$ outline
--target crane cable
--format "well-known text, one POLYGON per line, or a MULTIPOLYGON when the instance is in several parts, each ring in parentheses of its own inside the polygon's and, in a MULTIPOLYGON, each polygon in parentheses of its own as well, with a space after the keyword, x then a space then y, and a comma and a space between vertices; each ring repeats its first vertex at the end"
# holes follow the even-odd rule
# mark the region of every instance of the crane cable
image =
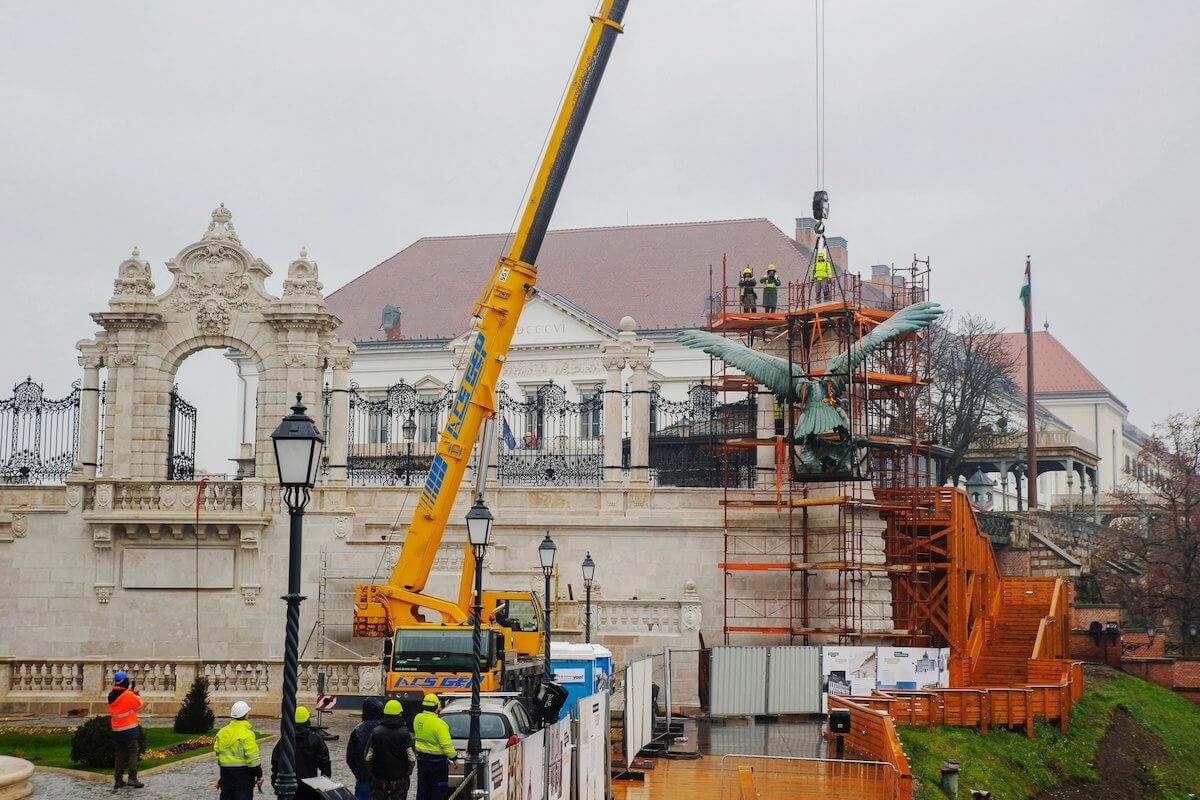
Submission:
POLYGON ((814 119, 816 144, 815 149, 817 188, 825 189, 825 16, 824 0, 814 0, 814 119))

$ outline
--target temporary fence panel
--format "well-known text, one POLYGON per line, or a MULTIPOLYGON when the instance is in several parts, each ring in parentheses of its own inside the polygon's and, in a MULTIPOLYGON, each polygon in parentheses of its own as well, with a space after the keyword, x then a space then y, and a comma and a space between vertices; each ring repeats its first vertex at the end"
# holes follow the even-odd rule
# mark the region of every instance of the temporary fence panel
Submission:
POLYGON ((545 800, 545 753, 547 728, 543 728, 527 737, 521 744, 521 792, 519 796, 524 800, 545 800))
POLYGON ((795 798, 831 797, 840 800, 900 800, 901 781, 894 766, 884 762, 792 758, 732 754, 721 757, 719 800, 741 800, 747 796, 760 800, 791 800, 795 798))
POLYGON ((766 714, 766 687, 769 647, 757 647, 717 646, 712 648, 710 682, 711 691, 710 712, 713 717, 766 714))
POLYGON ((818 648, 810 646, 777 646, 769 648, 768 657, 766 710, 767 714, 804 714, 821 713, 820 675, 820 661, 818 648))
POLYGON ((935 648, 905 647, 879 647, 877 651, 878 668, 875 688, 880 689, 916 690, 938 687, 940 679, 939 670, 939 650, 935 648))
POLYGON ((521 800, 523 796, 521 782, 521 747, 513 746, 502 750, 494 751, 489 755, 488 770, 488 787, 490 800, 521 800))
POLYGON ((653 722, 652 695, 652 660, 647 658, 632 663, 625 671, 624 726, 624 744, 626 764, 631 764, 639 751, 643 749, 652 740, 653 722))
POLYGON ((870 695, 876 687, 878 662, 877 648, 871 647, 837 646, 823 646, 821 651, 822 689, 824 695, 854 695, 861 696, 870 695))
POLYGON ((577 800, 605 800, 609 770, 607 744, 607 731, 609 723, 608 694, 602 691, 581 699, 578 703, 578 740, 576 752, 578 781, 576 796, 577 800))
POLYGON ((567 718, 547 727, 547 731, 549 751, 548 790, 547 800, 571 800, 571 720, 567 718))

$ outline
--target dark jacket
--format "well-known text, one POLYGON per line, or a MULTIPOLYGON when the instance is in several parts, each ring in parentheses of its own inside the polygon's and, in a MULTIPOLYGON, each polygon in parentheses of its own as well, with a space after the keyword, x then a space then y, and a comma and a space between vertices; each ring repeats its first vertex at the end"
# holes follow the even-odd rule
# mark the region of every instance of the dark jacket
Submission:
POLYGON ((381 724, 372 731, 367 756, 372 777, 377 781, 397 781, 410 774, 415 754, 411 753, 414 741, 412 732, 408 729, 401 717, 384 717, 381 724))
POLYGON ((366 753, 372 731, 381 723, 383 716, 383 702, 379 698, 369 697, 363 702, 362 720, 352 731, 348 741, 346 753, 346 761, 357 781, 370 781, 372 777, 370 768, 366 761, 366 753))
MULTIPOLYGON (((319 774, 327 777, 331 777, 331 764, 328 748, 319 732, 314 730, 308 722, 295 725, 295 772, 297 780, 314 777, 319 774)), ((271 785, 275 785, 282 753, 281 748, 275 747, 272 752, 271 767, 271 785)), ((306 796, 307 792, 299 791, 297 797, 306 796)))

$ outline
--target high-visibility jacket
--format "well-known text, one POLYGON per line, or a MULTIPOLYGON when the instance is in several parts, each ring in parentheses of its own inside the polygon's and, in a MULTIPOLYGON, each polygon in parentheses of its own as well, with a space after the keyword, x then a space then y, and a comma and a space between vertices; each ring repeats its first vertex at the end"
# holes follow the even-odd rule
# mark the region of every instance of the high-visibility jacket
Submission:
POLYGON ((138 727, 140 723, 136 711, 143 707, 143 702, 136 692, 126 687, 114 686, 109 696, 108 709, 110 716, 111 727, 114 732, 127 731, 138 727))
POLYGON ((765 288, 777 288, 781 286, 781 281, 778 274, 768 273, 759 281, 765 288))
POLYGON ((219 766, 223 768, 235 767, 258 768, 261 772, 261 759, 255 734, 249 721, 242 719, 233 719, 217 733, 213 746, 219 766))
POLYGON ((451 744, 451 738, 448 724, 435 713, 428 711, 423 711, 414 718, 413 728, 415 741, 414 746, 418 755, 433 756, 443 755, 449 758, 454 758, 457 752, 455 747, 451 744))
POLYGON ((832 276, 831 264, 828 260, 818 259, 814 263, 812 276, 814 280, 826 279, 832 276))

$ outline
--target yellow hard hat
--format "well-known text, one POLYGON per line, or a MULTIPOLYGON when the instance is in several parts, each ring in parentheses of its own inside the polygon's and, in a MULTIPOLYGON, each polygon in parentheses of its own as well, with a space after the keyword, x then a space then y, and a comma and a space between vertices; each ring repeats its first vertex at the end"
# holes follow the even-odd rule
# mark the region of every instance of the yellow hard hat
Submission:
POLYGON ((773 264, 769 264, 767 269, 769 270, 767 271, 775 271, 776 269, 775 265, 773 264))
POLYGON ((388 716, 399 716, 402 712, 402 706, 400 702, 394 699, 387 702, 384 706, 383 713, 388 716))
POLYGON ((753 274, 753 270, 749 267, 747 267, 743 270, 743 274, 753 274))
POLYGON ((298 706, 295 711, 294 716, 295 723, 300 724, 308 722, 310 718, 310 712, 305 706, 298 706))
POLYGON ((817 254, 817 260, 822 261, 826 260, 826 256, 824 252, 820 250, 817 254))
POLYGON ((437 695, 433 693, 429 693, 425 695, 422 703, 424 707, 436 707, 439 703, 439 699, 437 695))

